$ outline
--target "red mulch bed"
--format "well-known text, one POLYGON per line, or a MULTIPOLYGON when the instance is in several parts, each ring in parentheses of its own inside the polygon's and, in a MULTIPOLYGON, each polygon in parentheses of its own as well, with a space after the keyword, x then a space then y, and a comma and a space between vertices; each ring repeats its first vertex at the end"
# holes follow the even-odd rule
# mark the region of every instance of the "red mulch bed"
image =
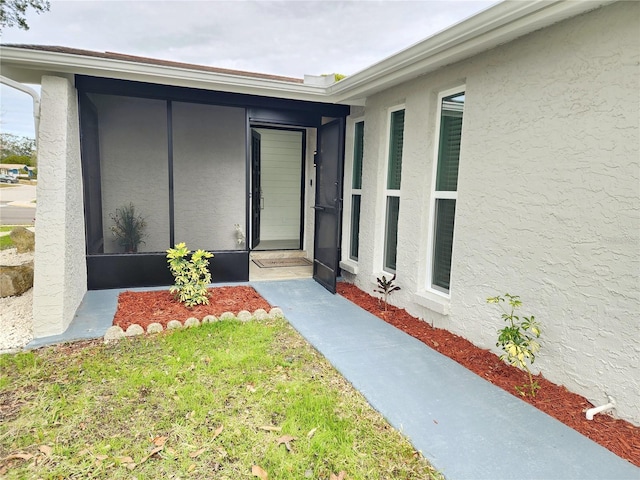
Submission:
POLYGON ((535 398, 521 396, 514 388, 528 382, 526 373, 501 361, 494 353, 477 347, 465 339, 443 329, 433 328, 427 323, 412 316, 402 309, 389 305, 388 311, 384 313, 384 306, 379 300, 351 284, 338 283, 339 294, 390 324, 416 338, 437 351, 447 356, 488 381, 525 401, 603 446, 622 458, 640 467, 640 428, 626 421, 613 418, 605 414, 597 414, 592 421, 586 420, 584 411, 593 406, 584 398, 567 390, 564 386, 557 385, 538 375, 534 377, 541 387, 535 398))
MULTIPOLYGON (((584 410, 593 407, 585 398, 568 391, 565 387, 554 384, 539 375, 535 377, 541 387, 535 398, 521 397, 514 387, 524 384, 528 379, 525 373, 499 360, 498 356, 487 350, 480 349, 465 339, 442 329, 432 328, 429 324, 410 315, 404 310, 389 305, 387 313, 377 299, 350 284, 338 283, 338 293, 373 314, 418 339, 430 347, 454 360, 488 381, 531 404, 608 449, 617 455, 640 467, 640 428, 622 420, 615 419, 605 414, 596 415, 592 421, 585 420, 584 410)), ((260 307, 268 311, 271 307, 253 288, 244 286, 211 288, 210 305, 188 309, 174 299, 168 291, 133 292, 127 291, 120 294, 117 311, 113 323, 125 329, 134 322, 145 328, 150 323, 157 322, 166 327, 167 322, 174 319, 182 321, 192 316, 200 319, 209 314, 218 316, 227 310, 236 313, 242 310, 254 311, 260 307)))
POLYGON ((237 314, 240 310, 247 310, 253 312, 258 309, 269 311, 271 307, 252 287, 240 286, 210 288, 209 305, 199 305, 191 309, 176 301, 173 295, 166 290, 139 292, 126 291, 119 294, 118 307, 113 323, 125 330, 132 324, 137 324, 146 329, 149 324, 156 322, 162 324, 164 328, 170 320, 178 320, 183 322, 190 317, 195 317, 200 320, 207 315, 213 315, 218 316, 227 311, 237 314))

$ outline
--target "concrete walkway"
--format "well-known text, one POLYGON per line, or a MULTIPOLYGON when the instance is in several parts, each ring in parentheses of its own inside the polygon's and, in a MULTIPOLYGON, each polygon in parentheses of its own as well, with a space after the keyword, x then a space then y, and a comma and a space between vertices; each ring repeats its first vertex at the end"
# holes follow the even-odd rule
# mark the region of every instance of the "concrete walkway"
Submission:
MULTIPOLYGON (((270 304, 282 308, 289 322, 347 378, 392 425, 403 433, 426 458, 449 479, 640 479, 639 469, 551 417, 489 383, 458 364, 337 295, 331 295, 312 279, 250 283, 270 304)), ((27 346, 32 348, 48 343, 101 336, 112 323, 118 290, 88 292, 72 324, 65 334, 35 341, 27 346)))

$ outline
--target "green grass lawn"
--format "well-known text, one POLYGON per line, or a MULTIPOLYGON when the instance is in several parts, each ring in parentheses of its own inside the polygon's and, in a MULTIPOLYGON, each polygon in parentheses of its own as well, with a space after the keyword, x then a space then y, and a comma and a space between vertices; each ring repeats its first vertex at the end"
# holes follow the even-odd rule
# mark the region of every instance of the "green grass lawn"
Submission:
MULTIPOLYGON (((9 235, 0 236, 0 250, 11 248, 15 246, 12 241, 9 235)), ((12 225, 6 226, 0 226, 0 233, 9 232, 14 229, 17 225, 12 225)), ((29 225, 24 225, 25 227, 29 227, 29 225)))
POLYGON ((98 341, 50 347, 31 352, 0 356, 0 477, 10 479, 35 478, 57 478, 152 479, 159 478, 220 479, 265 478, 262 472, 268 473, 268 479, 363 479, 416 479, 440 477, 398 432, 391 427, 284 319, 256 322, 222 321, 192 329, 125 339, 107 346, 98 341))
POLYGON ((0 236, 0 250, 2 250, 15 247, 14 246, 13 242, 8 234, 3 236, 0 236))

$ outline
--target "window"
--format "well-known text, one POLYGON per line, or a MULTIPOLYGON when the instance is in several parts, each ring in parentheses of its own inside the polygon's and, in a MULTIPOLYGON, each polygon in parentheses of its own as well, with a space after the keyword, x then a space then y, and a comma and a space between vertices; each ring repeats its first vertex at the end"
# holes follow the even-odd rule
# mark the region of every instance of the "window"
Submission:
POLYGON ((456 89, 455 93, 447 92, 439 96, 436 152, 437 160, 435 167, 435 177, 433 185, 432 208, 433 227, 432 231, 430 269, 430 288, 445 293, 449 293, 450 283, 452 258, 459 163, 465 95, 463 89, 456 89))
POLYGON ((359 241, 360 209, 361 203, 362 174, 363 160, 364 121, 355 123, 354 130, 354 146, 351 191, 351 211, 350 226, 351 230, 350 234, 349 255, 350 260, 358 261, 359 241))
POLYGON ((400 203, 400 190, 401 180, 404 125, 405 112, 403 108, 390 111, 390 130, 388 163, 385 194, 385 200, 386 204, 385 213, 383 268, 385 271, 394 273, 396 269, 398 223, 400 203))

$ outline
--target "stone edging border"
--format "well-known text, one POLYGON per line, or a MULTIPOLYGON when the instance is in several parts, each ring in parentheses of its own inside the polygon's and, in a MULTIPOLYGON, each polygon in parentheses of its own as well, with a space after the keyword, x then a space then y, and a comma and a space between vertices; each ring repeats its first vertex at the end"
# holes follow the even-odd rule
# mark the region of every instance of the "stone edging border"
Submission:
MULTIPOLYGON (((195 317, 189 317, 183 323, 178 320, 172 320, 167 323, 166 330, 196 327, 206 323, 212 323, 223 320, 233 319, 237 319, 243 322, 254 320, 262 320, 269 319, 284 318, 283 312, 279 307, 274 307, 268 312, 263 309, 257 309, 252 313, 246 310, 242 310, 236 314, 232 312, 224 312, 218 318, 214 315, 207 315, 201 320, 195 317)), ((123 338, 141 335, 145 333, 144 328, 137 324, 131 324, 125 332, 120 326, 112 326, 108 328, 104 336, 104 343, 117 341, 123 338)), ((161 323, 152 323, 147 326, 146 334, 161 333, 164 329, 161 323)))

